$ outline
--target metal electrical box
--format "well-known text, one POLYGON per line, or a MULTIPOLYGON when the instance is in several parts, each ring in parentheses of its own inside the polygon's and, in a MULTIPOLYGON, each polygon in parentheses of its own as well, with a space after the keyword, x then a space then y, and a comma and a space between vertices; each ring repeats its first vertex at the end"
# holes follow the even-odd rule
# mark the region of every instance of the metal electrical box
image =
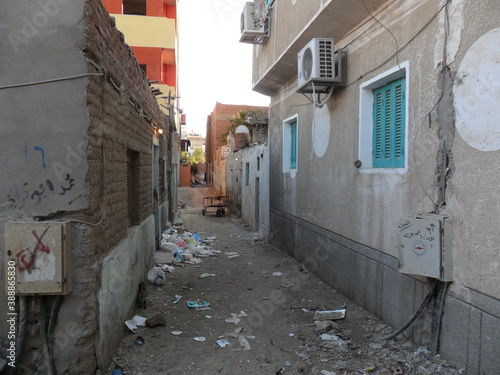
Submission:
POLYGON ((15 276, 16 294, 21 295, 50 294, 67 294, 71 292, 72 283, 71 264, 71 226, 69 222, 13 222, 5 223, 5 259, 6 275, 10 275, 8 280, 12 280, 12 273, 15 268, 15 276))
POLYGON ((445 216, 434 214, 427 214, 408 219, 401 220, 398 224, 398 229, 399 233, 398 240, 399 259, 400 263, 399 271, 403 273, 430 277, 438 279, 442 281, 452 281, 452 274, 453 268, 451 242, 452 236, 452 227, 445 216))

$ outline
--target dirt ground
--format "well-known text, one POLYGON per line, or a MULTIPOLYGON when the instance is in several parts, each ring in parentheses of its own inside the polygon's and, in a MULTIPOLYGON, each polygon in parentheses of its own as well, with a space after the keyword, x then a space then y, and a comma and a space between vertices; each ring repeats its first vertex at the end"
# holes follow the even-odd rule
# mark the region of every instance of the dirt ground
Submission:
POLYGON ((265 244, 238 219, 229 215, 218 217, 213 213, 201 214, 203 196, 211 195, 209 188, 180 188, 179 199, 184 229, 192 233, 198 233, 202 239, 217 238, 205 245, 218 252, 215 256, 203 257, 200 264, 182 263, 175 265, 172 273, 166 273, 166 283, 160 286, 147 282, 147 309, 136 308, 135 314, 147 318, 158 312, 165 318, 167 324, 150 327, 138 327, 135 333, 124 327, 125 333, 108 374, 150 375, 155 374, 225 374, 229 375, 274 374, 397 374, 458 374, 464 371, 454 369, 438 356, 433 356, 425 349, 399 338, 387 341, 382 340, 392 329, 326 285, 278 248, 265 244), (318 331, 313 319, 316 311, 345 309, 345 318, 334 322, 331 326, 318 331), (186 302, 199 300, 210 303, 209 309, 199 310, 189 308, 186 302), (137 337, 144 339, 142 345, 137 344, 137 337), (209 276, 200 278, 206 272, 209 276))

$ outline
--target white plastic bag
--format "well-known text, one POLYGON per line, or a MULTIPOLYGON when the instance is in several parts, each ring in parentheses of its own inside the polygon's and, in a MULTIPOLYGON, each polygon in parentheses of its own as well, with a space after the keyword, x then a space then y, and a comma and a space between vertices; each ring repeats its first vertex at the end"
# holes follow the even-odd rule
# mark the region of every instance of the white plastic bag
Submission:
POLYGON ((147 275, 148 280, 152 283, 156 285, 161 285, 165 284, 165 274, 163 270, 159 267, 152 267, 154 268, 150 269, 147 275))

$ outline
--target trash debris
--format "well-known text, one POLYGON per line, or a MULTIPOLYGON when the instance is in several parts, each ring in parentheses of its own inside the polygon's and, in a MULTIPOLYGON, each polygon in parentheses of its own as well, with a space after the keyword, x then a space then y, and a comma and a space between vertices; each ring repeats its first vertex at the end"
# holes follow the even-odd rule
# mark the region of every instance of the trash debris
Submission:
POLYGON ((239 318, 248 317, 248 315, 244 312, 246 311, 240 311, 240 313, 238 314, 235 313, 231 313, 231 316, 235 318, 239 318))
POLYGON ((160 267, 164 272, 173 273, 174 269, 174 267, 166 264, 161 265, 160 267))
POLYGON ((183 331, 171 331, 171 334, 174 336, 179 336, 183 334, 183 331))
POLYGON ((285 372, 285 368, 280 368, 276 373, 276 375, 283 375, 285 372))
POLYGON ((325 370, 321 370, 320 373, 323 375, 336 375, 336 373, 332 371, 325 370))
POLYGON ((204 273, 198 277, 200 278, 198 279, 203 279, 209 277, 214 277, 215 275, 216 274, 204 273))
POLYGON ((165 318, 161 313, 157 312, 147 318, 145 322, 148 327, 153 327, 159 325, 166 325, 167 323, 165 318))
POLYGON ((115 369, 112 371, 112 375, 124 375, 123 371, 119 369, 115 369))
POLYGON ((187 301, 187 306, 192 309, 201 310, 208 309, 211 305, 211 304, 205 301, 199 300, 195 301, 187 301))
POLYGON ((283 275, 282 272, 273 272, 272 275, 276 277, 279 277, 283 275))
POLYGON ((201 342, 205 342, 206 340, 206 338, 202 336, 197 336, 199 337, 194 337, 194 341, 201 342))
POLYGON ((314 322, 316 332, 321 333, 325 333, 330 330, 334 329, 338 331, 342 331, 342 327, 334 322, 330 320, 318 320, 314 322))
POLYGON ((225 322, 230 323, 237 325, 240 323, 240 319, 236 317, 233 317, 225 319, 225 322))
POLYGON ((221 339, 222 340, 217 340, 216 343, 221 347, 225 347, 231 345, 231 343, 229 341, 221 339))
POLYGON ((125 324, 131 331, 135 333, 135 330, 140 326, 146 326, 146 318, 136 315, 131 319, 126 321, 125 324))
POLYGON ((145 340, 144 339, 142 336, 137 336, 135 340, 134 339, 134 344, 137 345, 143 345, 145 340))
POLYGON ((346 312, 345 308, 340 310, 320 311, 316 311, 314 315, 314 320, 316 321, 329 320, 337 320, 344 319, 345 317, 346 312))
POLYGON ((163 270, 159 267, 153 267, 148 271, 147 278, 150 282, 156 285, 161 285, 165 284, 165 274, 163 270))
POLYGON ((335 335, 325 333, 320 335, 320 339, 326 341, 335 341, 339 340, 339 337, 335 335))
POLYGON ((177 304, 182 298, 182 297, 181 295, 177 295, 176 293, 175 297, 175 301, 174 299, 173 304, 177 304))
POLYGON ((251 347, 249 343, 246 338, 240 335, 237 336, 237 337, 239 341, 241 346, 242 346, 244 350, 251 350, 251 347))
POLYGON ((229 335, 234 338, 238 339, 239 342, 243 350, 251 350, 251 347, 247 339, 243 336, 238 333, 230 333, 229 335))
POLYGON ((180 257, 182 261, 188 261, 186 262, 193 261, 194 257, 195 256, 191 253, 184 252, 180 254, 180 257))

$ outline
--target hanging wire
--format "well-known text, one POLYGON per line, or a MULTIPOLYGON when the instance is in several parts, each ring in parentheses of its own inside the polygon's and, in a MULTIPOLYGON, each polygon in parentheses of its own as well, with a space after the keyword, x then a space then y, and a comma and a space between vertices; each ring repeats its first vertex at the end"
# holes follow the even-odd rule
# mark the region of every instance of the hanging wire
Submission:
POLYGON ((387 31, 388 31, 391 36, 393 37, 396 47, 396 51, 394 55, 396 59, 396 62, 398 66, 400 71, 404 71, 401 67, 399 61, 399 50, 400 52, 399 45, 397 39, 393 33, 377 18, 372 13, 368 8, 365 2, 365 0, 362 0, 363 5, 370 16, 387 31))

